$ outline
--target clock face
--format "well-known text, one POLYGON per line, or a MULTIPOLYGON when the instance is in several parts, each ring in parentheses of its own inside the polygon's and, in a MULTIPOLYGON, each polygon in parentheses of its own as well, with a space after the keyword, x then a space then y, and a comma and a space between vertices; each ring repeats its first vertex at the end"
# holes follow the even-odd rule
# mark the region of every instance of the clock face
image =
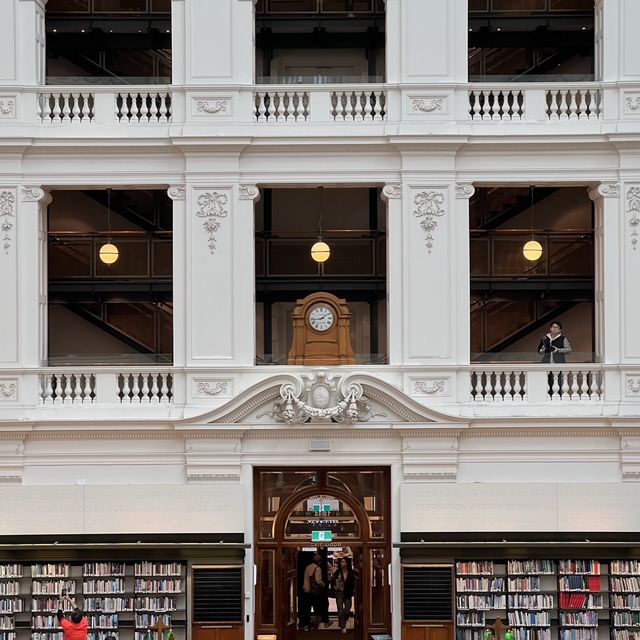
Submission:
POLYGON ((327 331, 329 329, 333 326, 335 318, 332 310, 328 305, 320 304, 313 307, 309 313, 308 318, 309 325, 315 330, 321 332, 327 331))

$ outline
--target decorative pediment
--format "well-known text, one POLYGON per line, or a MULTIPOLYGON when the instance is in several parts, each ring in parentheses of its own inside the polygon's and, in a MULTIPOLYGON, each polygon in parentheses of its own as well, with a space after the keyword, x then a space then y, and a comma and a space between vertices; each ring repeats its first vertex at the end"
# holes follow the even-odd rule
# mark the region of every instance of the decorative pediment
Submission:
POLYGON ((371 424, 426 423, 447 423, 458 422, 455 418, 429 410, 392 385, 368 374, 341 374, 322 369, 301 375, 283 374, 269 378, 245 390, 228 403, 212 412, 187 421, 214 424, 251 424, 270 425, 332 424, 355 425, 361 423, 371 424))

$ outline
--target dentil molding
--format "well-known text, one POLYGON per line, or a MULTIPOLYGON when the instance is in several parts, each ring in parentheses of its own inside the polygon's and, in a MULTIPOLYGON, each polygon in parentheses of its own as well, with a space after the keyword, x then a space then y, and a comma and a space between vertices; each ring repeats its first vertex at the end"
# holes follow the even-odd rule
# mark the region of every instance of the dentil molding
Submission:
POLYGON ((168 188, 167 193, 170 199, 174 201, 180 201, 185 200, 186 196, 186 192, 185 185, 173 185, 168 188))
POLYGON ((437 218, 444 216, 446 212, 444 207, 445 199, 445 195, 443 191, 429 190, 427 191, 421 191, 415 195, 414 202, 415 208, 413 212, 414 216, 420 220, 419 224, 425 235, 425 245, 430 254, 434 246, 434 233, 438 225, 437 218))
POLYGON ((0 190, 0 228, 2 232, 2 245, 6 255, 11 247, 12 239, 12 235, 14 228, 16 195, 13 190, 0 190))
POLYGON ((227 194, 216 191, 207 191, 198 195, 197 202, 196 216, 204 218, 203 227, 208 236, 208 246, 211 254, 213 255, 216 249, 217 233, 221 227, 221 220, 228 216, 228 212, 226 206, 228 202, 228 198, 227 194))

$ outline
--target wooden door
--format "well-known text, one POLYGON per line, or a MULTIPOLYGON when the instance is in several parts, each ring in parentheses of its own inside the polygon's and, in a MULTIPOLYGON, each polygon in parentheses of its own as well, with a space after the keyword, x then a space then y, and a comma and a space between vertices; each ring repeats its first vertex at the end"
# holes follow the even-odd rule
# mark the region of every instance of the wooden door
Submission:
POLYGON ((284 632, 284 640, 295 640, 298 623, 298 589, 297 550, 294 548, 282 548, 282 557, 283 585, 284 591, 282 601, 282 617, 284 632))

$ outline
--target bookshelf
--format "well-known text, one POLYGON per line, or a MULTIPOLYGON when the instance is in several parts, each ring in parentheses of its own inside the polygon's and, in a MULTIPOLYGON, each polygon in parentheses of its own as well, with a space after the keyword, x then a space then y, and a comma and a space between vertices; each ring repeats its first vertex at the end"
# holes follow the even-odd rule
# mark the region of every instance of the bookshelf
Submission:
MULTIPOLYGON (((68 563, 37 563, 31 565, 31 640, 62 640, 63 636, 56 614, 59 608, 65 611, 70 611, 68 604, 60 600, 61 590, 65 589, 72 598, 76 598, 76 579, 72 576, 71 567, 68 563)), ((77 605, 82 606, 80 602, 76 599, 77 605)))
POLYGON ((505 575, 505 565, 497 564, 492 561, 472 561, 470 562, 457 562, 455 566, 456 572, 456 618, 457 640, 483 640, 483 631, 488 622, 505 616, 506 610, 505 575))
POLYGON ((151 636, 150 630, 161 620, 163 625, 167 628, 169 634, 175 633, 175 627, 185 627, 186 610, 183 587, 184 583, 184 565, 178 562, 166 563, 142 561, 134 564, 134 640, 148 640, 151 636))
POLYGON ((514 630, 514 640, 551 640, 551 633, 552 615, 556 606, 556 575, 554 563, 550 560, 532 559, 528 560, 510 560, 507 564, 507 617, 509 626, 514 630))
POLYGON ((133 612, 133 595, 127 590, 126 573, 126 564, 121 562, 90 562, 83 565, 83 599, 85 614, 87 615, 89 628, 87 636, 87 640, 105 640, 109 637, 119 640, 123 614, 133 612))
POLYGON ((599 612, 605 609, 605 594, 601 590, 601 563, 597 560, 561 560, 558 564, 559 593, 558 610, 559 640, 598 640, 599 623, 600 621, 599 612))
POLYGON ((21 593, 20 582, 23 576, 23 568, 21 564, 11 563, 9 564, 0 564, 0 640, 16 640, 16 614, 24 612, 24 599, 20 597, 21 593))
POLYGON ((611 560, 609 570, 610 613, 611 635, 611 640, 640 640, 640 560, 611 560))

